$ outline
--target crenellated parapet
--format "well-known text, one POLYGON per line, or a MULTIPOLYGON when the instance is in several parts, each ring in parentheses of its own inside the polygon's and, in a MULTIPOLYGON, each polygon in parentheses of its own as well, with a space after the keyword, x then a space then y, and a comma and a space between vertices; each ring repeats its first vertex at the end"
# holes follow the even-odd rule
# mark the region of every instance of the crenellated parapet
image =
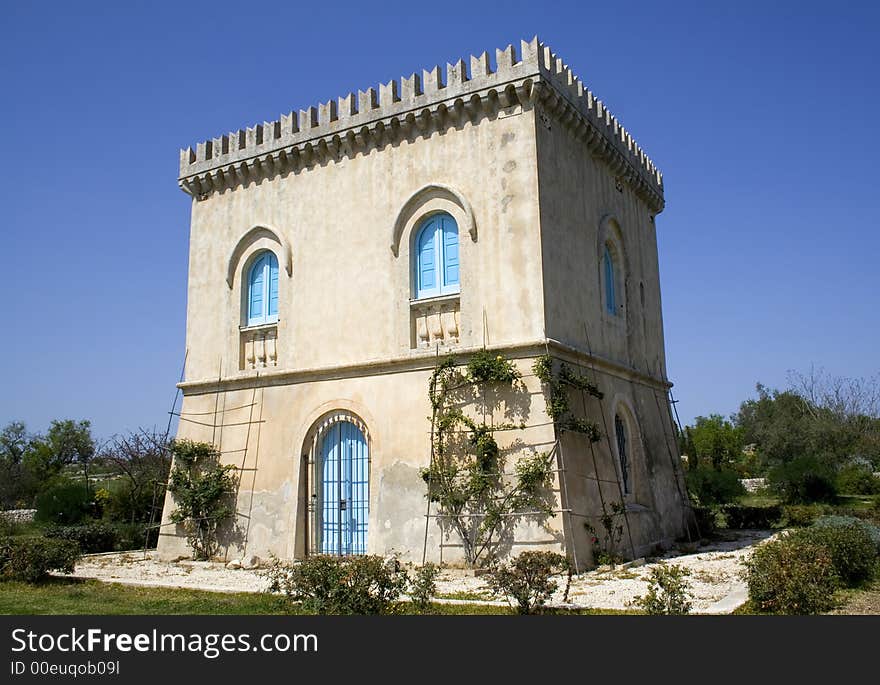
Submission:
POLYGON ((438 67, 353 94, 282 116, 277 120, 233 132, 180 151, 180 187, 194 197, 201 200, 215 192, 257 180, 334 161, 402 140, 430 136, 433 132, 506 115, 534 107, 536 103, 567 127, 658 213, 664 204, 662 174, 618 121, 557 56, 536 37, 528 42, 522 41, 518 55, 514 45, 495 51, 495 65, 491 65, 488 53, 446 65, 445 71, 438 67))

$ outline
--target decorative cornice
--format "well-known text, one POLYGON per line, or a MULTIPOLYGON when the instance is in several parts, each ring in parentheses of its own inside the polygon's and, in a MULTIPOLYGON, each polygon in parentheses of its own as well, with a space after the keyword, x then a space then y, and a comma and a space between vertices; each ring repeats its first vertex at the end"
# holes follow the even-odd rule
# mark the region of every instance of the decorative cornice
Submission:
POLYGON ((616 176, 631 186, 655 212, 663 211, 663 176, 620 123, 555 54, 535 37, 529 42, 521 41, 519 58, 513 44, 496 51, 495 69, 491 68, 488 53, 470 57, 469 69, 463 59, 446 66, 445 78, 439 67, 403 78, 360 92, 282 116, 277 120, 241 130, 181 150, 179 184, 184 191, 200 200, 213 192, 340 159, 405 139, 428 137, 433 132, 507 114, 534 107, 537 102, 583 141, 594 155, 604 160, 616 176))

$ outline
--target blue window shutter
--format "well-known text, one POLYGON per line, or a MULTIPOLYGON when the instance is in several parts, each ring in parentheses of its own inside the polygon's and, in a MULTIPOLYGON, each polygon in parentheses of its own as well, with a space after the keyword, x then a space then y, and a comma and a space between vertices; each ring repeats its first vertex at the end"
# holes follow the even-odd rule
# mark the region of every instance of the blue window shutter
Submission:
POLYGON ((357 426, 348 421, 339 421, 328 428, 322 440, 318 470, 320 485, 316 493, 319 497, 316 515, 320 517, 315 525, 320 537, 319 551, 325 554, 342 555, 366 553, 369 516, 369 457, 368 448, 364 434, 357 426))
POLYGON ((423 227, 419 236, 418 247, 418 261, 417 272, 418 284, 416 296, 421 297, 428 295, 437 288, 436 272, 437 268, 436 242, 436 221, 432 219, 423 227))
POLYGON ((254 325, 263 322, 265 318, 264 305, 265 270, 267 261, 266 256, 262 256, 256 260, 251 269, 249 278, 248 317, 248 325, 254 325))
POLYGON ((267 319, 270 321, 276 321, 278 316, 278 289, 279 283, 278 262, 276 256, 270 253, 268 256, 268 302, 267 319))
POLYGON ((443 234, 443 282, 444 286, 459 286, 459 257, 458 228, 455 221, 450 216, 446 216, 441 219, 443 234))
POLYGON ((603 259, 604 263, 605 279, 606 301, 606 308, 609 314, 616 314, 616 302, 615 283, 614 264, 608 247, 606 246, 604 251, 604 255, 603 259))
POLYGON ((323 440, 321 453, 322 461, 322 503, 321 552, 325 554, 339 554, 341 531, 340 501, 341 497, 340 466, 340 425, 336 423, 329 428, 323 440))

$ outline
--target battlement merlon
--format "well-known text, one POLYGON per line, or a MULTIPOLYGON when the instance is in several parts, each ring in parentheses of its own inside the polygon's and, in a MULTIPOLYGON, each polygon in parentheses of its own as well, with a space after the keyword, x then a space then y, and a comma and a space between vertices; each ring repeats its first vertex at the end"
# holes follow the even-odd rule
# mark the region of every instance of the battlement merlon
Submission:
POLYGON ((407 134, 415 127, 422 133, 432 128, 452 125, 464 117, 478 118, 484 112, 498 112, 538 101, 586 143, 593 154, 607 161, 613 173, 630 185, 656 213, 662 211, 664 204, 662 174, 601 100, 597 99, 563 61, 537 38, 521 42, 519 58, 513 44, 496 51, 496 65, 493 72, 487 52, 470 57, 469 70, 463 59, 446 65, 445 75, 439 67, 379 85, 378 92, 372 88, 282 116, 278 120, 243 129, 180 151, 179 186, 197 199, 263 174, 273 175, 287 168, 320 162, 322 158, 354 153, 372 142, 378 145, 402 133, 407 134))

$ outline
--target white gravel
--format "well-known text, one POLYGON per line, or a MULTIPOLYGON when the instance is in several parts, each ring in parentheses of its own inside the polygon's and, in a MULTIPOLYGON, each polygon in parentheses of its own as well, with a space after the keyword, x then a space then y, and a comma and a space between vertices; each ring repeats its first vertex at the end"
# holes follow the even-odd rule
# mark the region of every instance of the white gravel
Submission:
MULTIPOLYGON (((659 558, 650 558, 643 566, 631 567, 601 568, 573 577, 567 606, 606 609, 627 609, 637 596, 646 594, 649 571, 658 564, 673 563, 686 567, 692 573, 688 578, 694 613, 726 613, 734 609, 743 595, 745 586, 740 576, 743 560, 747 558, 756 544, 770 537, 769 531, 736 531, 729 534, 725 540, 713 542, 700 548, 696 553, 669 552, 659 558)), ((88 556, 78 563, 73 577, 97 579, 106 582, 136 585, 198 589, 226 592, 259 592, 266 590, 267 582, 256 570, 230 570, 220 563, 187 561, 160 562, 153 553, 130 552, 88 556)), ((437 581, 438 593, 442 601, 474 601, 504 603, 492 597, 484 576, 475 576, 473 572, 459 569, 445 568, 437 581)), ((562 605, 564 584, 564 577, 551 603, 562 605)))

